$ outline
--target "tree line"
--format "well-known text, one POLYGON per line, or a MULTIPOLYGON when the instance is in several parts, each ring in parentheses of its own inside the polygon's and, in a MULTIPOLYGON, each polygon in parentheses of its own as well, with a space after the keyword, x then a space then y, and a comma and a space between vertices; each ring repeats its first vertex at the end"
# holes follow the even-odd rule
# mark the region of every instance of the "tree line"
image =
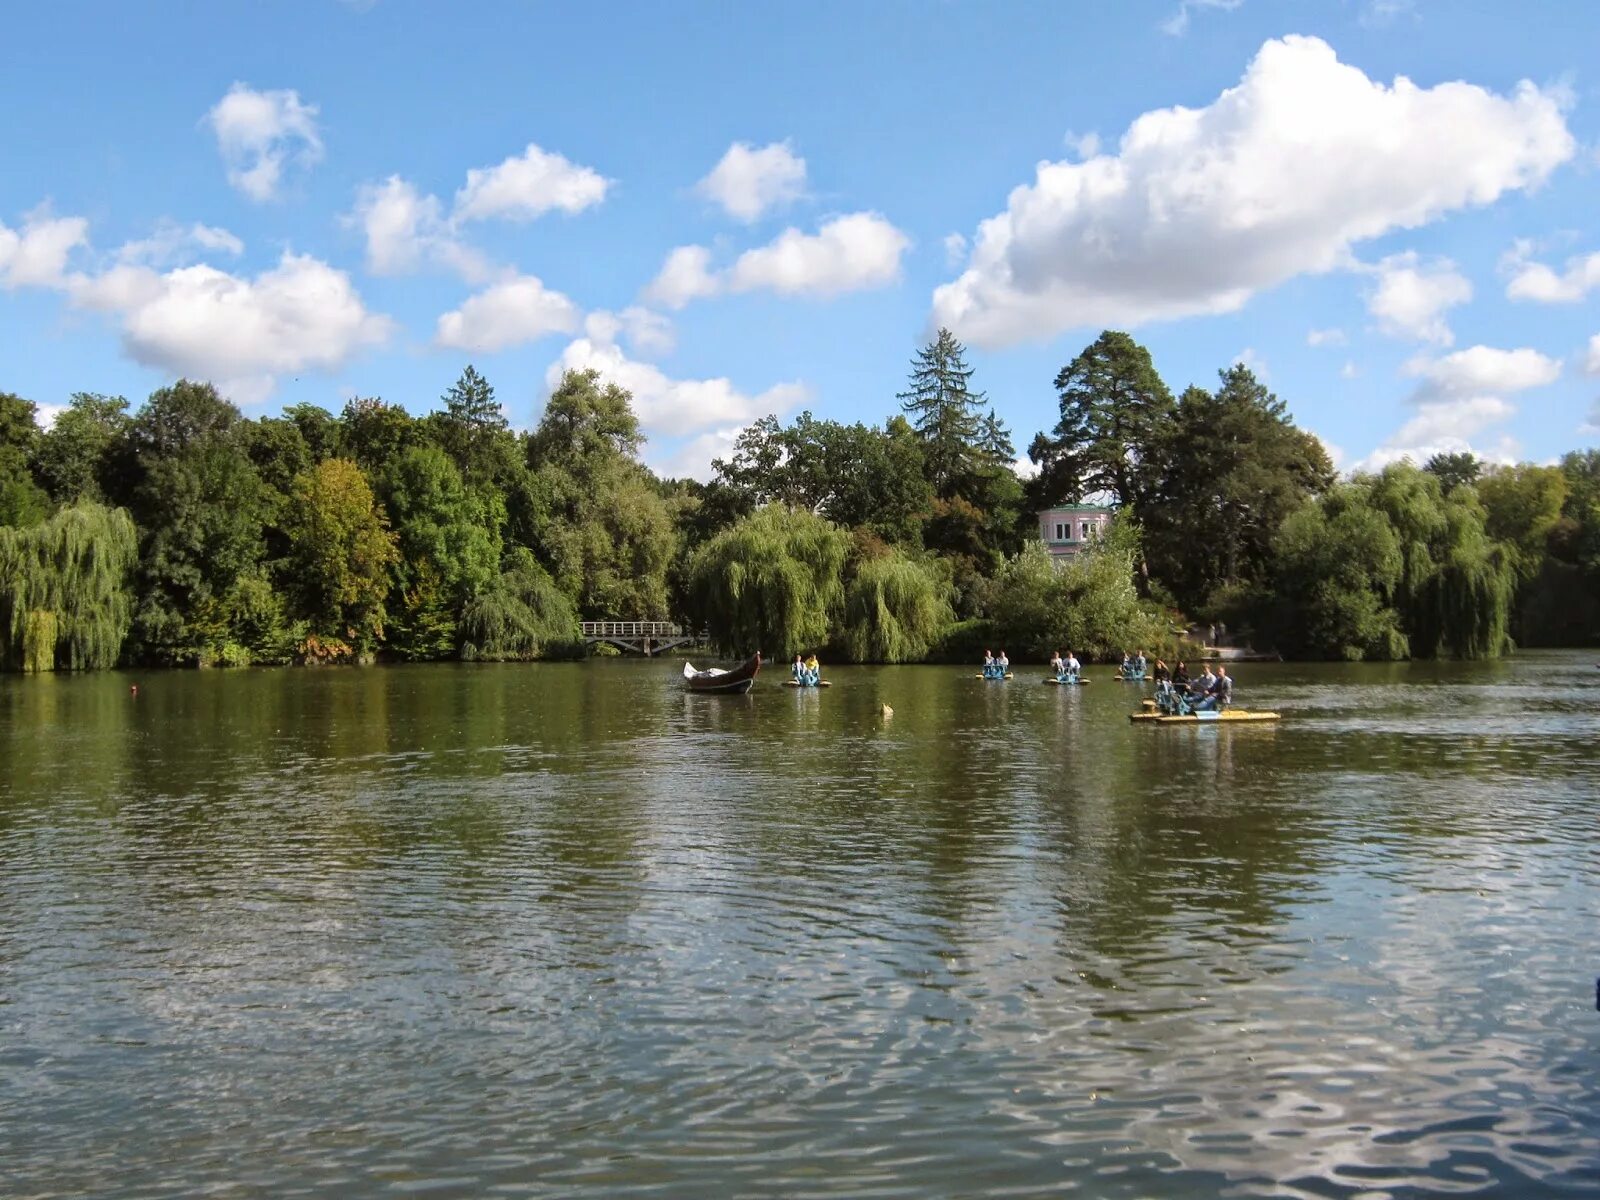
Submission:
POLYGON ((1221 622, 1293 657, 1378 658, 1500 655, 1512 645, 1590 642, 1600 630, 1600 452, 1573 452, 1557 466, 1492 467, 1460 454, 1339 480, 1322 447, 1245 366, 1221 370, 1216 388, 1169 393, 1145 349, 1124 333, 1106 331, 1056 375, 1059 422, 1028 445, 1037 475, 1020 478, 1012 436, 974 380, 961 343, 943 330, 914 359, 896 410, 879 425, 769 416, 746 427, 709 482, 657 477, 639 458, 644 442, 628 392, 591 371, 566 374, 531 432, 510 430, 489 383, 470 365, 426 417, 378 398, 350 399, 337 414, 309 403, 250 420, 206 383, 182 380, 155 392, 134 412, 124 398, 80 392, 44 431, 31 401, 0 392, 0 668, 16 671, 396 660, 522 660, 583 654, 579 619, 676 619, 707 630, 728 653, 819 651, 856 662, 972 657, 989 644, 1026 657, 1068 646, 1089 657, 1167 646, 1186 621, 1221 622), (1039 541, 1038 510, 1090 498, 1116 507, 1110 531, 1063 570, 1039 541))

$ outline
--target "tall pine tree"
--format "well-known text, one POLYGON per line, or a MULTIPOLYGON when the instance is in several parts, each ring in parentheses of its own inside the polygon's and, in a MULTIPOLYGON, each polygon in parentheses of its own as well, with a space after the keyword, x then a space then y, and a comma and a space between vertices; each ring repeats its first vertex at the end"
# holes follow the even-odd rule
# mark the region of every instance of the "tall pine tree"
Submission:
POLYGON ((913 361, 908 390, 896 395, 924 443, 925 472, 937 498, 946 500, 970 491, 974 478, 982 474, 984 442, 995 440, 995 431, 986 425, 984 414, 985 393, 972 391, 969 384, 974 371, 964 362, 965 349, 948 329, 940 329, 935 340, 919 352, 913 361))

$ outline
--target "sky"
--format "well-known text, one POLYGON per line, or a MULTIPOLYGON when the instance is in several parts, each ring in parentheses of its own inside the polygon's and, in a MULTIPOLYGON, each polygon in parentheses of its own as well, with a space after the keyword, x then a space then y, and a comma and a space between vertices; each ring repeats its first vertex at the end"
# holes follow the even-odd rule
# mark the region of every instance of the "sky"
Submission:
POLYGON ((1600 441, 1600 5, 1583 0, 1201 0, 592 4, 312 0, 197 5, 57 2, 12 6, 0 24, 0 387, 37 402, 44 423, 77 391, 143 398, 179 377, 210 380, 251 417, 371 395, 427 413, 470 362, 490 380, 514 428, 532 428, 563 369, 592 367, 631 390, 657 472, 705 478, 745 423, 769 413, 880 423, 897 412, 912 356, 943 326, 952 329, 1019 450, 1059 418, 1054 375, 1106 327, 1132 332, 1175 394, 1244 361, 1348 472, 1459 449, 1497 461, 1547 462, 1600 441))

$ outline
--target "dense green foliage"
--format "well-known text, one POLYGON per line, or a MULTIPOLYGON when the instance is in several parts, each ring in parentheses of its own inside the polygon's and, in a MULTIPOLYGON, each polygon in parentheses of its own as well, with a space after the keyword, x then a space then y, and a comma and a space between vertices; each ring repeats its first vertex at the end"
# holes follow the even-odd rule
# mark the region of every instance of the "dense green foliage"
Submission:
POLYGON ((0 666, 7 670, 42 671, 110 668, 116 664, 131 621, 133 593, 129 585, 137 554, 137 535, 128 513, 87 502, 63 509, 45 521, 26 528, 0 527, 0 666))
POLYGON ((337 413, 306 403, 251 420, 207 384, 179 379, 132 410, 124 398, 77 392, 44 431, 35 402, 0 392, 0 670, 89 669, 123 663, 208 666, 392 659, 523 660, 583 653, 579 619, 677 620, 703 629, 728 652, 818 650, 862 662, 972 657, 1004 646, 1018 661, 1069 648, 1088 659, 1171 646, 1175 628, 1201 621, 1294 657, 1493 657, 1514 645, 1600 642, 1600 450, 1575 451, 1556 466, 1492 465, 1460 452, 1338 481, 1322 445, 1244 365, 1223 369, 1213 390, 1191 385, 1174 398, 1147 351, 1124 332, 1104 331, 1054 376, 1058 420, 1029 443, 1037 474, 1025 483, 1014 468, 1014 446, 955 337, 944 329, 913 358, 905 390, 881 397, 881 424, 767 415, 743 429, 708 481, 658 478, 640 458, 645 443, 629 392, 591 371, 566 374, 529 432, 513 431, 489 381, 469 366, 423 417, 381 397, 350 398, 337 413), (1053 560, 1038 540, 1038 510, 1076 500, 1111 504, 1119 515, 1102 541, 1070 561, 1053 560))
POLYGON ((1140 602, 1134 583, 1134 565, 1139 552, 1139 531, 1128 521, 1120 519, 1089 550, 1061 569, 1051 562, 1042 544, 1033 543, 1005 563, 994 582, 994 599, 991 608, 994 631, 1001 645, 1014 655, 1017 651, 1036 659, 1048 659, 1054 650, 1074 650, 1081 659, 1119 659, 1124 652, 1155 646, 1162 640, 1160 619, 1140 602))
POLYGON ((860 561, 847 587, 841 641, 847 657, 856 662, 902 663, 922 660, 951 622, 952 612, 947 596, 950 588, 931 564, 909 558, 897 549, 860 561))
POLYGON ((691 587, 695 610, 725 649, 743 655, 759 650, 771 658, 817 649, 827 641, 843 604, 842 576, 850 539, 831 522, 807 512, 771 503, 723 531, 698 551, 692 564, 691 587))

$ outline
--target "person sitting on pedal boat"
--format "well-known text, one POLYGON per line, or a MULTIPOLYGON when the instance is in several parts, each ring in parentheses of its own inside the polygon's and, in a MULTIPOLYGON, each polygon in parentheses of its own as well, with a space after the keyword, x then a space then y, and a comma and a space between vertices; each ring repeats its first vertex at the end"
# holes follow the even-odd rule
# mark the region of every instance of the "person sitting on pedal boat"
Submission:
POLYGON ((1217 675, 1211 677, 1211 681, 1204 694, 1194 705, 1195 711, 1220 711, 1231 701, 1232 681, 1227 674, 1225 666, 1219 666, 1217 675))

